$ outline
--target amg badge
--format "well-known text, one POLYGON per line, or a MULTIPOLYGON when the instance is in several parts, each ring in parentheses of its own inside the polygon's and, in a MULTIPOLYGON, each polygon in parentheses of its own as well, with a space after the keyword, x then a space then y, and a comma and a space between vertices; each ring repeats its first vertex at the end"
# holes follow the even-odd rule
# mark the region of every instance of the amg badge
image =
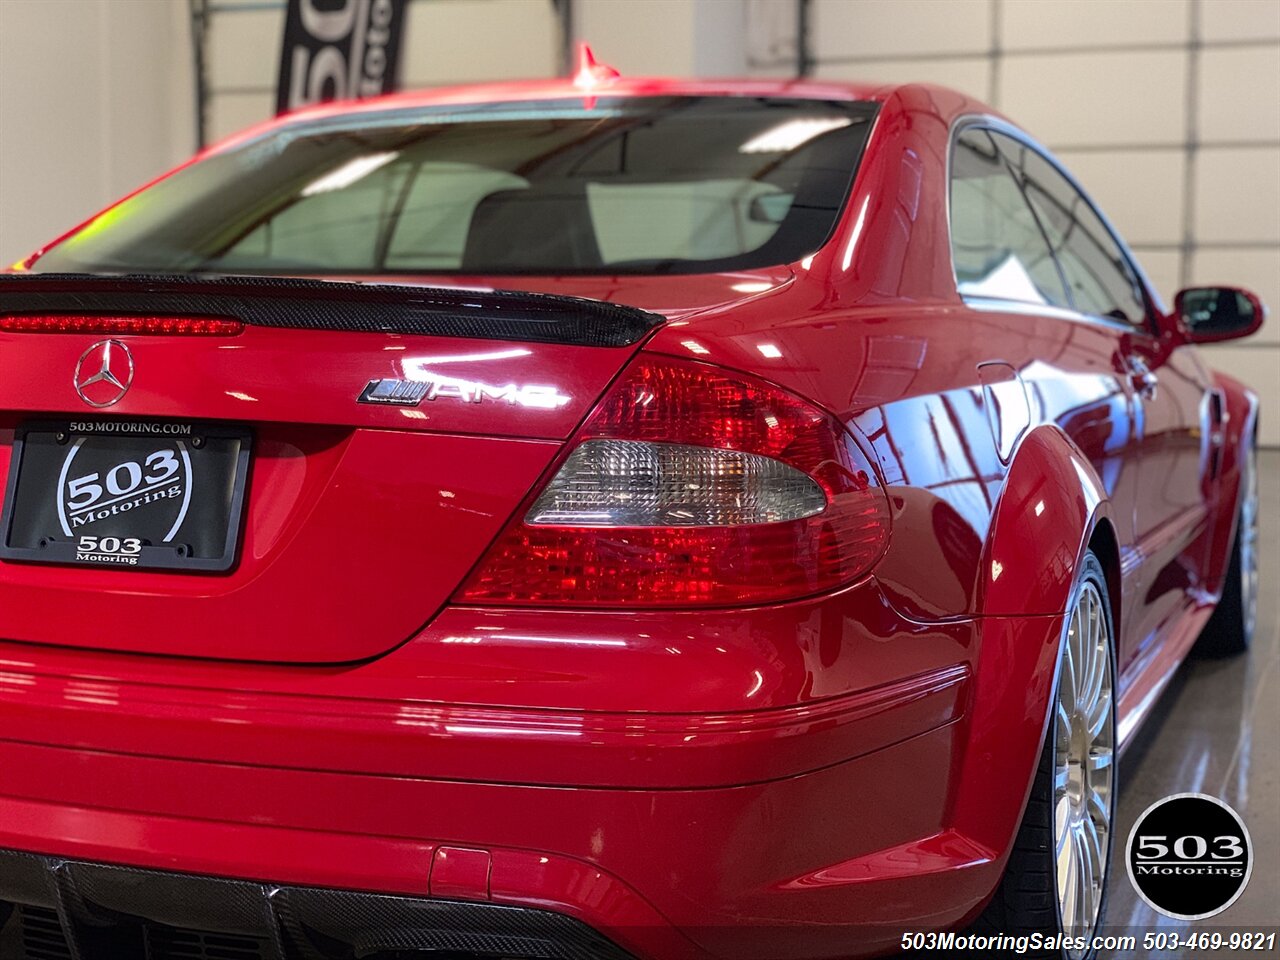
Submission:
POLYGON ((369 382, 357 400, 362 403, 417 407, 422 401, 455 400, 467 403, 497 402, 537 409, 557 409, 569 403, 572 398, 561 393, 554 386, 505 384, 500 386, 457 378, 440 377, 426 380, 376 379, 369 382))

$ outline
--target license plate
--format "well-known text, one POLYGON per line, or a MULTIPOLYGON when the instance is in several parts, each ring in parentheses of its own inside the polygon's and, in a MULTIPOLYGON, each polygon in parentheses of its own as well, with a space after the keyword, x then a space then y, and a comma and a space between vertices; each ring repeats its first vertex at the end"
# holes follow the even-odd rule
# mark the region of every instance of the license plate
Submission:
POLYGON ((0 557, 8 560, 106 567, 192 571, 226 571, 234 565, 252 438, 244 428, 174 421, 64 420, 23 423, 16 431, 9 479, 0 525, 0 557))

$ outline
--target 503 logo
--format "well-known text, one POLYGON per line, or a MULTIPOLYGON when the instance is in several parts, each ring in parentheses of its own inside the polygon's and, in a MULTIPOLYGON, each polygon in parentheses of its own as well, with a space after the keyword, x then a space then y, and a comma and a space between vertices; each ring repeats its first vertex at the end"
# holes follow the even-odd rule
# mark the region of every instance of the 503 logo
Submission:
POLYGON ((1185 921, 1209 918, 1227 909, 1241 896, 1250 878, 1253 862, 1252 841, 1244 821, 1232 807, 1216 797, 1188 792, 1165 798, 1148 807, 1136 822, 1130 834, 1126 856, 1129 878, 1140 897, 1153 909, 1166 916, 1185 921))
POLYGON ((169 543, 178 533, 189 511, 193 478, 188 446, 180 440, 122 461, 108 449, 87 449, 83 438, 73 444, 62 465, 57 492, 57 513, 64 534, 78 543, 78 552, 95 555, 83 559, 137 555, 145 543, 169 543))
POLYGON ((142 552, 143 542, 137 538, 127 538, 80 536, 76 546, 78 560, 95 560, 120 563, 128 565, 136 565, 142 552))

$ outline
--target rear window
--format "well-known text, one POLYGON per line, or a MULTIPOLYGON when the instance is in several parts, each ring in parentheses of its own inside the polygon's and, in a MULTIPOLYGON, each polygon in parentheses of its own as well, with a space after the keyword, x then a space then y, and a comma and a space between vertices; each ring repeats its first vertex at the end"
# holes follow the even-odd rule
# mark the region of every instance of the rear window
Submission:
POLYGON ((835 227, 876 111, 873 104, 737 97, 602 98, 588 108, 581 99, 395 111, 294 125, 211 156, 129 199, 45 254, 34 268, 46 272, 127 271, 322 274, 398 273, 549 273, 698 272, 743 269, 793 262, 820 248, 835 227))

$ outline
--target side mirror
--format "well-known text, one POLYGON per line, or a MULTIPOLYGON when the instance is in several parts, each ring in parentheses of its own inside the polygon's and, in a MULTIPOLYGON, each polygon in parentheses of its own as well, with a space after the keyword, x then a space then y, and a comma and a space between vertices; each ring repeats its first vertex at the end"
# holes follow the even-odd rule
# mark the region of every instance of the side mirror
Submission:
POLYGON ((1184 340, 1194 343, 1205 343, 1239 338, 1251 335, 1259 329, 1265 316, 1265 307, 1256 295, 1246 290, 1232 287, 1198 287, 1181 290, 1176 296, 1174 314, 1184 340))

